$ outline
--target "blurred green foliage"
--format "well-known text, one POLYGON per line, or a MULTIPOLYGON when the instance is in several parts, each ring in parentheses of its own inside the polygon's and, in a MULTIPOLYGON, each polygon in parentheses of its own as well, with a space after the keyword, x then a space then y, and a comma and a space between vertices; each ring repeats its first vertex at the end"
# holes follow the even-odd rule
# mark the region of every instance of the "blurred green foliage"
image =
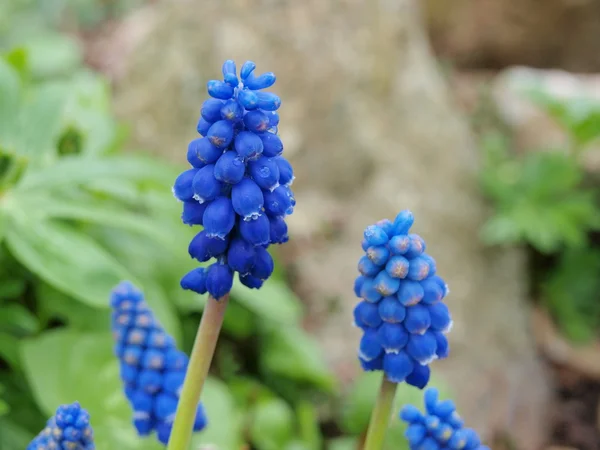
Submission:
POLYGON ((527 91, 527 95, 562 127, 569 139, 568 147, 556 149, 535 149, 519 156, 510 153, 510 140, 504 134, 488 133, 483 140, 484 159, 481 180, 484 191, 494 204, 494 215, 483 225, 482 238, 487 244, 526 244, 545 257, 549 267, 542 267, 541 282, 534 288, 565 334, 574 341, 584 342, 598 335, 600 327, 600 252, 596 235, 600 228, 599 187, 596 181, 588 179, 583 166, 582 156, 592 143, 600 138, 600 102, 587 98, 557 99, 538 87, 527 91))

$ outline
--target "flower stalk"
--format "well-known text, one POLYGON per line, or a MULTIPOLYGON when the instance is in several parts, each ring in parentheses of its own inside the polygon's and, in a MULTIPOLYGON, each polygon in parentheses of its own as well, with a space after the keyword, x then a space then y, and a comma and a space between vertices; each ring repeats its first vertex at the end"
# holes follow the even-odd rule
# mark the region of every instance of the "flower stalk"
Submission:
POLYGON ((390 382, 384 375, 382 381, 376 403, 372 413, 363 450, 381 450, 385 441, 385 437, 389 422, 392 415, 392 411, 397 388, 397 383, 390 382))
POLYGON ((167 450, 188 450, 190 443, 196 411, 215 351, 229 298, 228 294, 217 300, 209 295, 200 323, 190 358, 170 438, 168 443, 167 450))

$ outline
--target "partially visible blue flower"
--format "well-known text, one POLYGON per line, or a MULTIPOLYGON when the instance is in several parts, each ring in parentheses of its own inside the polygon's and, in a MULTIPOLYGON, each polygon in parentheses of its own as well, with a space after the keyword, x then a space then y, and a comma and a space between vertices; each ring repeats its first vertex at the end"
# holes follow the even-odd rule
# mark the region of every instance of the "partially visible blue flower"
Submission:
POLYGON ((354 309, 354 323, 364 331, 359 348, 359 359, 364 371, 383 370, 388 380, 399 383, 404 381, 423 390, 429 381, 430 374, 429 363, 437 358, 448 357, 448 342, 445 334, 450 330, 452 323, 448 308, 442 301, 448 292, 447 284, 436 273, 437 268, 434 260, 424 252, 426 246, 424 240, 416 234, 408 234, 415 219, 410 211, 406 210, 399 213, 393 222, 386 219, 366 228, 362 245, 365 255, 360 258, 357 268, 361 274, 355 281, 354 290, 356 295, 363 300, 354 309))
POLYGON ((294 179, 293 168, 282 155, 284 145, 278 135, 279 116, 277 112, 281 102, 277 95, 262 90, 271 87, 277 79, 273 73, 254 74, 255 64, 250 61, 243 64, 238 77, 235 63, 229 59, 222 66, 223 80, 211 80, 206 84, 210 98, 203 103, 197 130, 202 137, 192 140, 188 146, 187 159, 192 168, 179 175, 173 186, 174 196, 183 202, 182 222, 189 225, 202 225, 205 229, 190 243, 190 255, 202 263, 214 257, 217 261, 206 269, 195 269, 182 278, 180 287, 202 294, 207 292, 217 300, 227 294, 232 286, 234 272, 238 273, 240 281, 247 287, 259 289, 272 272, 272 260, 262 252, 270 245, 286 243, 288 239, 285 217, 293 212, 295 200, 290 187, 294 179))
MULTIPOLYGON (((158 440, 163 444, 167 444, 174 419, 176 410, 188 363, 188 356, 177 349, 174 339, 164 330, 145 301, 142 293, 129 282, 121 282, 113 291, 111 297, 112 316, 111 327, 115 343, 115 353, 120 362, 120 374, 123 381, 125 394, 133 410, 133 423, 139 435, 147 435, 156 430, 158 440)), ((198 404, 194 431, 200 431, 205 427, 207 421, 202 404, 198 404)))
POLYGON ((405 406, 400 413, 400 419, 408 423, 408 428, 405 434, 411 450, 490 450, 490 448, 482 444, 478 434, 472 429, 464 427, 464 422, 456 412, 456 407, 451 400, 438 401, 439 392, 434 388, 428 388, 424 394, 425 413, 421 413, 419 409, 411 405, 405 406))
POLYGON ((28 446, 26 450, 94 450, 95 447, 89 413, 78 404, 80 403, 76 402, 69 405, 63 405, 58 407, 54 416, 48 420, 46 427, 38 434, 28 446))

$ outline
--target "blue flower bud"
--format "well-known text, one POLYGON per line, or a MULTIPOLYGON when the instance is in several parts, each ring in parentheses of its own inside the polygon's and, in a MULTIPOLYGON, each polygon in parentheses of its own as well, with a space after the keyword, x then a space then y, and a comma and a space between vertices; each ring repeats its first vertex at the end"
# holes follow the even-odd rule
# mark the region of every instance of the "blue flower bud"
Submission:
MULTIPOLYGON (((233 186, 231 193, 231 200, 234 211, 244 219, 244 221, 253 220, 257 219, 261 214, 264 203, 264 199, 263 192, 255 182, 249 178, 244 178, 237 184, 233 186)), ((269 226, 269 235, 270 233, 270 224, 269 226)))
POLYGON ((375 264, 379 266, 385 265, 389 258, 390 253, 386 246, 370 246, 366 251, 366 256, 375 264))
POLYGON ((202 105, 201 110, 201 117, 208 122, 213 123, 221 119, 221 109, 225 103, 220 100, 211 98, 206 100, 202 105))
POLYGON ((257 159, 263 152, 263 143, 259 136, 251 132, 246 131, 242 131, 236 136, 235 141, 235 148, 237 152, 241 158, 250 160, 257 159))
POLYGON ((391 297, 386 297, 381 300, 378 305, 378 313, 381 319, 386 322, 391 323, 401 323, 405 319, 406 313, 406 308, 399 302, 395 296, 389 296, 391 297))
POLYGON ((252 61, 246 61, 242 66, 240 73, 240 76, 243 82, 250 76, 255 69, 256 68, 256 64, 252 61))
POLYGON ((227 261, 229 266, 232 270, 237 271, 241 276, 249 273, 254 264, 256 256, 256 253, 253 246, 243 239, 239 238, 236 238, 232 240, 227 253, 227 261))
POLYGON ((279 180, 280 176, 278 164, 274 159, 261 156, 257 160, 248 162, 249 174, 261 189, 272 191, 279 186, 279 180))
POLYGON ((224 183, 233 184, 239 183, 244 177, 246 167, 243 161, 235 151, 227 151, 221 155, 215 165, 214 172, 214 177, 218 180, 224 183))
POLYGON ((417 258, 410 260, 409 268, 407 278, 418 281, 425 279, 429 274, 429 265, 425 259, 421 257, 417 257, 417 258))
POLYGON ((207 205, 207 203, 199 203, 194 200, 183 202, 182 222, 187 225, 202 225, 203 215, 207 205))
POLYGON ((247 89, 239 90, 238 96, 238 100, 243 107, 247 110, 254 110, 258 108, 258 98, 257 94, 253 91, 247 89))
POLYGON ((388 219, 382 219, 375 224, 384 230, 390 239, 394 236, 393 229, 393 223, 388 219))
POLYGON ((403 382, 406 378, 413 370, 414 366, 414 362, 403 350, 398 353, 386 353, 384 357, 384 371, 388 380, 397 383, 403 382))
POLYGON ((406 328, 410 333, 417 334, 423 334, 430 327, 431 323, 431 318, 428 310, 424 305, 417 304, 407 308, 407 312, 404 324, 406 328))
POLYGON ((242 237, 251 244, 255 246, 265 245, 269 243, 270 231, 270 223, 268 218, 263 214, 252 220, 243 220, 239 222, 239 230, 242 237))
POLYGON ((221 120, 214 123, 209 129, 207 135, 208 140, 215 146, 221 149, 225 149, 232 142, 234 133, 233 126, 229 121, 225 120, 221 120))
POLYGON ((442 288, 437 280, 432 277, 428 277, 420 283, 424 291, 424 295, 422 301, 425 304, 431 304, 439 302, 443 299, 443 292, 442 288))
POLYGON ((249 111, 243 118, 244 124, 249 131, 256 133, 260 133, 264 132, 269 128, 270 124, 269 117, 262 111, 258 110, 249 111))
POLYGON ((240 282, 245 286, 252 289, 258 289, 263 286, 263 281, 249 274, 243 275, 240 274, 239 277, 240 282))
POLYGON ((368 371, 384 370, 383 369, 383 357, 384 353, 383 352, 376 358, 372 359, 368 361, 364 359, 359 356, 359 361, 361 366, 363 370, 368 371))
MULTIPOLYGON (((437 268, 436 261, 429 255, 424 253, 419 256, 428 264, 429 268, 429 275, 427 276, 431 277, 436 274, 437 268)), ((442 282, 445 287, 445 283, 442 282)))
POLYGON ((386 265, 386 270, 388 274, 392 277, 401 279, 406 278, 409 270, 409 261, 402 256, 394 256, 390 258, 386 265))
POLYGON ((234 122, 242 119, 243 115, 243 107, 235 100, 231 99, 226 102, 221 109, 220 113, 222 118, 229 121, 234 122))
POLYGON ((268 279, 273 272, 274 268, 274 263, 272 257, 266 249, 262 247, 256 247, 256 258, 253 266, 251 270, 251 275, 254 277, 264 281, 264 280, 268 279))
POLYGON ((436 339, 436 354, 438 358, 443 359, 448 357, 449 353, 449 345, 447 337, 441 332, 437 331, 432 331, 436 339))
POLYGON ((409 334, 406 330, 403 325, 399 324, 385 322, 377 329, 377 334, 380 344, 384 349, 386 353, 399 353, 407 344, 409 340, 409 334))
POLYGON ((188 146, 188 150, 186 156, 187 160, 193 168, 198 168, 198 169, 203 167, 206 165, 198 156, 198 155, 196 147, 195 140, 192 140, 188 146))
POLYGON ((188 201, 193 199, 194 195, 193 185, 193 181, 196 175, 200 171, 197 169, 190 169, 180 174, 176 179, 174 185, 172 189, 174 195, 178 200, 183 201, 188 201))
POLYGON ((210 80, 207 84, 207 89, 210 96, 217 99, 226 100, 230 99, 234 93, 234 88, 228 84, 224 82, 216 80, 210 80))
POLYGON ((281 100, 276 94, 268 92, 257 92, 258 103, 257 103, 259 108, 266 111, 276 111, 281 105, 281 100))
POLYGON ((274 244, 281 244, 287 242, 289 239, 288 232, 288 228, 286 223, 283 217, 273 217, 269 216, 268 218, 270 223, 270 242, 274 244))
POLYGON ((190 159, 189 157, 190 153, 193 153, 193 159, 198 160, 204 165, 213 163, 218 160, 223 153, 223 149, 215 147, 207 137, 203 137, 191 141, 188 147, 188 160, 190 159))
POLYGON ((439 302, 427 306, 428 310, 431 320, 431 329, 438 331, 447 331, 451 325, 452 322, 449 310, 446 304, 439 302))
POLYGON ((275 111, 265 111, 266 116, 267 115, 269 119, 269 123, 270 127, 276 127, 279 123, 280 119, 279 114, 275 111))
POLYGON ((381 271, 381 267, 378 266, 371 261, 367 256, 363 256, 359 261, 358 265, 358 269, 360 273, 366 276, 374 277, 381 271))
POLYGON ((464 428, 456 431, 450 439, 447 444, 449 449, 454 450, 462 450, 466 448, 468 441, 468 435, 464 428))
POLYGON ((274 217, 286 215, 292 206, 292 200, 289 195, 290 192, 287 190, 285 186, 280 186, 271 192, 269 191, 263 191, 264 199, 265 202, 264 207, 267 214, 274 217))
POLYGON ((371 225, 366 228, 364 233, 364 237, 371 246, 382 246, 388 243, 389 239, 387 234, 384 229, 376 225, 371 225))
POLYGON ((266 72, 257 77, 252 73, 248 75, 244 81, 244 85, 248 88, 252 90, 258 90, 268 88, 274 84, 276 80, 275 74, 271 72, 266 72))
POLYGON ((412 450, 413 446, 415 448, 424 441, 427 435, 427 430, 425 426, 418 423, 414 423, 409 426, 404 434, 412 450))
POLYGON ((281 156, 277 156, 279 157, 274 158, 279 170, 279 184, 287 186, 291 186, 295 178, 294 176, 293 169, 291 165, 288 160, 281 156))
POLYGON ((213 123, 206 120, 202 117, 198 120, 197 129, 198 133, 202 136, 207 136, 209 130, 213 123))
POLYGON ((396 217, 393 224, 394 230, 394 235, 406 235, 410 229, 414 222, 414 216, 411 211, 407 210, 402 210, 396 217))
POLYGON ((214 177, 214 165, 210 164, 198 170, 193 180, 193 198, 201 203, 207 202, 213 200, 219 196, 224 185, 214 177))
POLYGON ((456 411, 456 406, 452 400, 444 400, 439 402, 435 405, 434 412, 436 416, 445 421, 456 411))
POLYGON ((424 290, 420 283, 415 281, 407 280, 403 280, 398 290, 397 295, 399 302, 405 306, 410 306, 415 305, 420 302, 424 295, 424 290))
POLYGON ((232 60, 226 60, 222 67, 222 72, 225 82, 234 88, 238 86, 239 81, 236 75, 236 63, 232 60))
POLYGON ((368 327, 375 328, 382 324, 382 320, 379 314, 377 305, 368 302, 362 301, 357 304, 354 310, 354 317, 355 323, 358 327, 363 328, 368 327))
POLYGON ((26 450, 67 449, 95 450, 93 431, 90 422, 90 416, 88 412, 80 406, 78 402, 75 403, 67 405, 62 405, 58 407, 54 416, 47 421, 46 426, 33 440, 27 447, 26 450))
POLYGON ((436 339, 432 332, 426 332, 423 334, 411 334, 407 346, 406 350, 409 355, 410 356, 421 364, 424 365, 428 364, 435 359, 437 346, 436 339))
POLYGON ((378 302, 382 299, 382 295, 375 289, 375 282, 373 278, 364 278, 361 288, 361 298, 367 301, 374 303, 378 302))
POLYGON ((264 156, 269 157, 276 157, 280 155, 283 151, 283 144, 280 138, 275 134, 269 132, 265 132, 258 135, 262 142, 263 146, 263 152, 264 156))
POLYGON ((367 240, 363 238, 361 242, 361 246, 362 250, 366 252, 370 246, 367 240))
MULTIPOLYGON (((424 421, 424 415, 420 412, 418 408, 412 405, 405 405, 401 410, 399 415, 400 419, 406 422, 411 422, 415 424, 422 424, 424 421)), ((409 425, 412 426, 414 425, 409 425)))
POLYGON ((366 278, 363 276, 359 276, 355 279, 354 286, 354 292, 356 296, 360 298, 361 296, 361 292, 363 284, 366 278))
POLYGON ((370 361, 376 358, 382 354, 383 350, 380 344, 378 336, 377 331, 373 329, 366 329, 361 339, 359 349, 359 357, 363 360, 370 361))
POLYGON ((229 243, 228 240, 213 236, 209 237, 205 229, 198 233, 189 244, 188 251, 191 257, 201 262, 207 261, 213 257, 217 257, 225 252, 229 243))
POLYGON ((428 365, 415 364, 413 370, 406 378, 407 384, 414 386, 422 390, 428 383, 430 379, 430 369, 428 365))
POLYGON ((233 284, 233 272, 228 265, 220 263, 213 263, 208 269, 206 284, 208 292, 214 299, 218 300, 230 292, 233 284))
POLYGON ((409 241, 409 246, 407 251, 404 256, 409 259, 413 259, 422 254, 425 250, 426 245, 423 239, 419 236, 415 234, 408 235, 409 241))
POLYGON ((397 255, 404 255, 408 251, 410 244, 410 240, 407 235, 395 235, 390 239, 389 246, 392 254, 397 255))
POLYGON ((204 230, 207 236, 223 239, 228 235, 235 225, 235 212, 230 199, 226 197, 218 197, 209 204, 206 209, 203 218, 204 230))
POLYGON ((375 278, 375 288, 381 295, 385 297, 393 295, 397 292, 399 288, 401 283, 399 279, 391 277, 387 272, 382 270, 375 278))

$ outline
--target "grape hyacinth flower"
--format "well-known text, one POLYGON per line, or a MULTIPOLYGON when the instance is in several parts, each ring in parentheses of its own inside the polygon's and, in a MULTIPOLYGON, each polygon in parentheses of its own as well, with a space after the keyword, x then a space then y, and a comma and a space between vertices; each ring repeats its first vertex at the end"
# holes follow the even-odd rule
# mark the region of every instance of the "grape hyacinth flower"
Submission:
POLYGON ((197 129, 201 137, 190 141, 186 158, 192 167, 178 176, 173 187, 174 196, 183 203, 182 221, 187 225, 203 225, 203 230, 199 232, 189 245, 189 255, 200 262, 216 259, 208 268, 196 268, 182 278, 180 287, 202 294, 208 293, 217 300, 228 294, 232 287, 234 273, 238 273, 240 282, 250 288, 260 288, 273 271, 273 261, 267 249, 269 245, 285 243, 288 239, 285 217, 293 212, 295 200, 290 187, 294 179, 292 167, 282 155, 283 145, 278 135, 279 116, 277 112, 281 102, 277 95, 262 90, 274 85, 276 79, 273 73, 255 74, 255 63, 248 61, 242 65, 238 78, 235 62, 228 60, 222 66, 223 81, 212 80, 206 85, 210 98, 203 103, 197 129))
POLYGON ((473 429, 463 427, 464 423, 456 412, 456 408, 452 400, 439 401, 437 388, 428 388, 424 393, 425 415, 414 406, 408 404, 400 411, 400 418, 409 425, 405 434, 411 450, 491 450, 486 446, 482 445, 478 435, 473 429))
POLYGON ((382 370, 389 381, 395 383, 406 382, 421 389, 427 385, 430 375, 429 363, 437 358, 448 357, 448 342, 445 334, 450 330, 452 323, 448 308, 442 301, 449 291, 443 279, 436 274, 436 265, 434 259, 425 253, 425 242, 420 236, 408 233, 414 221, 413 214, 407 210, 399 213, 394 222, 383 220, 366 228, 362 245, 365 254, 359 261, 358 268, 361 274, 355 281, 355 294, 362 299, 354 309, 355 324, 363 330, 359 353, 359 359, 364 370, 382 370))
MULTIPOLYGON (((144 436, 156 431, 158 440, 164 444, 168 442, 188 363, 188 355, 177 349, 174 339, 166 333, 145 301, 143 294, 129 282, 121 282, 113 291, 111 297, 112 316, 111 327, 115 343, 115 353, 120 362, 120 375, 123 381, 125 394, 133 410, 133 423, 139 435, 144 436)), ((206 426, 206 418, 201 403, 196 405, 196 414, 193 429, 198 432, 206 426)))
POLYGON ((54 416, 48 420, 46 427, 38 434, 28 446, 26 450, 57 450, 61 449, 76 450, 94 450, 95 447, 89 413, 78 404, 80 403, 76 402, 69 405, 63 405, 58 407, 54 416))

